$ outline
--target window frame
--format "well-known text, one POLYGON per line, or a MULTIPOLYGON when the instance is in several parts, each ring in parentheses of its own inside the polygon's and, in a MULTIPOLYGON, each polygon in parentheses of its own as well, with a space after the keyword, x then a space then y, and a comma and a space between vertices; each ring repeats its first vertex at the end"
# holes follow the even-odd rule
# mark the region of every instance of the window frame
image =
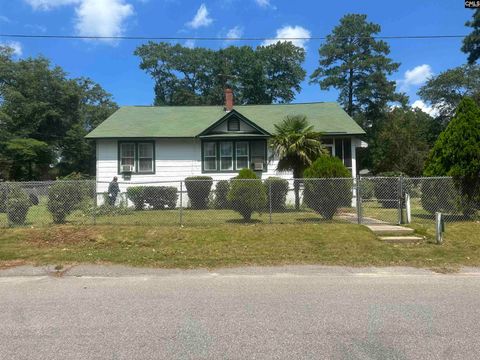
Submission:
MULTIPOLYGON (((222 138, 224 139, 206 140, 202 140, 201 145, 201 165, 202 173, 238 173, 241 169, 237 168, 236 143, 247 142, 248 144, 247 150, 248 152, 248 168, 253 170, 251 160, 251 154, 252 142, 257 141, 263 141, 265 153, 264 154, 264 164, 268 165, 267 150, 267 139, 235 139, 237 140, 228 139, 222 138), (220 170, 220 142, 233 142, 233 170, 220 170), (216 170, 205 170, 205 158, 204 149, 205 143, 216 143, 216 170)), ((263 172, 267 172, 267 166, 264 166, 263 172)))
POLYGON ((237 171, 241 171, 239 170, 244 169, 244 167, 240 168, 239 169, 238 162, 238 158, 247 158, 247 168, 250 168, 251 161, 250 160, 250 142, 247 140, 243 140, 239 141, 236 141, 234 146, 235 158, 235 162, 234 167, 237 171), (240 143, 245 143, 247 144, 246 148, 247 152, 247 156, 243 155, 239 156, 237 152, 237 144, 240 143))
POLYGON ((218 143, 219 155, 218 157, 219 161, 219 165, 218 169, 220 172, 227 171, 234 171, 236 167, 235 168, 235 163, 234 159, 235 159, 234 153, 236 150, 236 143, 233 141, 221 141, 218 143), (231 154, 228 156, 222 155, 222 144, 230 144, 231 146, 231 154), (222 169, 222 159, 231 159, 231 168, 227 169, 222 169))
POLYGON ((121 167, 121 148, 122 144, 134 144, 134 172, 131 174, 142 175, 150 175, 156 173, 156 144, 155 140, 123 140, 117 142, 117 151, 118 149, 117 158, 117 174, 122 176, 121 167), (152 144, 152 171, 139 171, 139 144, 152 144))

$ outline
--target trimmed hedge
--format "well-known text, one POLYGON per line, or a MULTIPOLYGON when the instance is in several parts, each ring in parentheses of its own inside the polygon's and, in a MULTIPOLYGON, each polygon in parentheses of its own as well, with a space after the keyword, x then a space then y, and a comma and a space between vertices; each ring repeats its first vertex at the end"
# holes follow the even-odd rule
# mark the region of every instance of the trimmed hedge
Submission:
POLYGON ((327 156, 320 156, 304 173, 304 201, 306 205, 317 212, 326 219, 331 220, 339 207, 351 205, 352 197, 352 179, 349 171, 344 165, 341 160, 335 157, 327 156))
POLYGON ((187 192, 189 198, 193 209, 206 209, 208 206, 209 197, 212 185, 213 185, 213 179, 208 176, 196 176, 192 177, 187 177, 185 180, 185 184, 187 192))
POLYGON ((80 204, 89 197, 89 193, 93 195, 91 191, 91 185, 80 182, 63 182, 59 181, 52 185, 49 190, 48 194, 47 207, 51 214, 55 223, 64 223, 67 216, 79 207, 80 204))
POLYGON ((154 210, 175 209, 178 196, 176 187, 154 186, 149 186, 144 188, 144 196, 145 202, 149 204, 154 210))
POLYGON ((260 212, 267 204, 267 196, 264 185, 261 181, 251 169, 242 169, 237 177, 231 179, 230 188, 228 195, 228 200, 232 209, 240 213, 245 221, 249 221, 253 212, 256 211, 260 212))
POLYGON ((16 225, 21 225, 25 223, 26 217, 29 209, 32 205, 31 201, 28 194, 21 188, 15 185, 9 185, 8 192, 8 200, 6 206, 7 215, 10 222, 16 225))
POLYGON ((230 184, 228 180, 221 180, 219 181, 218 181, 214 192, 215 196, 214 204, 215 208, 220 209, 225 209, 229 208, 228 194, 230 190, 230 184))
POLYGON ((135 210, 143 210, 145 205, 145 198, 144 191, 145 187, 143 186, 136 186, 132 187, 127 188, 127 198, 134 203, 135 210))
POLYGON ((289 184, 287 180, 277 177, 268 177, 264 182, 265 190, 267 194, 267 198, 270 198, 272 210, 276 211, 280 211, 286 209, 286 199, 288 192, 289 188, 289 184))

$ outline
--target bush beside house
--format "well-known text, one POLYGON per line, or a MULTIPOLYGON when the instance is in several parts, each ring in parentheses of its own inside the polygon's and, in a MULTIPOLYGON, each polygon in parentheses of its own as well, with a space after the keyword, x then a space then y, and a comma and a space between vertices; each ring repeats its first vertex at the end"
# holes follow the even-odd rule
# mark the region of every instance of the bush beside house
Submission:
POLYGON ((326 219, 331 220, 339 207, 350 205, 352 198, 352 179, 349 171, 339 158, 324 155, 317 159, 309 168, 305 170, 304 191, 304 201, 306 205, 317 212, 326 219))
POLYGON ((193 209, 207 209, 211 188, 213 184, 213 179, 208 176, 196 176, 192 177, 187 177, 185 180, 185 184, 187 192, 189 198, 193 209))
POLYGON ((129 187, 127 190, 127 196, 128 200, 132 201, 134 205, 135 210, 143 210, 145 205, 144 186, 132 186, 134 187, 129 187))
POLYGON ((288 192, 289 188, 289 184, 287 180, 277 177, 268 177, 264 182, 265 190, 267 194, 267 197, 271 203, 271 207, 273 211, 280 211, 286 209, 286 199, 288 192))
POLYGON ((262 182, 251 169, 242 169, 237 177, 233 178, 230 183, 230 189, 228 195, 228 200, 232 209, 240 213, 245 221, 249 221, 253 212, 259 212, 264 209, 267 203, 267 197, 265 188, 262 182))
POLYGON ((155 210, 174 209, 178 198, 177 189, 176 187, 154 186, 149 186, 144 188, 144 198, 146 203, 147 203, 155 210))
POLYGON ((214 193, 215 196, 214 201, 214 207, 217 209, 225 209, 229 208, 228 194, 230 190, 230 184, 228 180, 221 180, 217 182, 214 193))

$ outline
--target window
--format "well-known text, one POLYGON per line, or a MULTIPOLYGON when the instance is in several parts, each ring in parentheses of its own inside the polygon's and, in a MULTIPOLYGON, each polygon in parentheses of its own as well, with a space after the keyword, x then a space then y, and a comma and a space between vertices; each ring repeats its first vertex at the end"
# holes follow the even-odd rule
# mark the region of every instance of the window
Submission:
POLYGON ((138 172, 141 173, 149 172, 153 172, 154 161, 153 158, 153 143, 139 143, 138 146, 138 172))
POLYGON ((238 118, 233 117, 229 119, 228 120, 227 127, 228 131, 240 131, 240 122, 238 118))
POLYGON ((263 139, 259 141, 252 141, 251 144, 251 161, 253 168, 257 170, 261 163, 264 167, 264 165, 266 158, 266 143, 263 139))
POLYGON ((249 162, 249 144, 246 140, 241 142, 236 142, 236 169, 239 170, 244 168, 248 168, 249 162))
POLYGON ((120 164, 121 166, 126 165, 131 165, 134 169, 135 167, 135 143, 121 143, 120 146, 120 164))
POLYGON ((259 164, 266 170, 265 166, 267 153, 265 140, 234 140, 232 141, 205 141, 202 145, 203 150, 202 169, 205 172, 233 172, 238 171, 244 168, 250 168, 255 170, 255 163, 259 164))
POLYGON ((216 143, 214 142, 207 142, 203 144, 204 156, 204 170, 207 171, 215 171, 217 168, 217 166, 216 143))
POLYGON ((135 141, 133 142, 118 142, 119 156, 119 173, 122 173, 122 165, 131 165, 133 168, 133 173, 142 173, 146 174, 155 173, 155 141, 143 141, 139 142, 135 141))
POLYGON ((220 170, 233 170, 233 142, 220 142, 220 170))

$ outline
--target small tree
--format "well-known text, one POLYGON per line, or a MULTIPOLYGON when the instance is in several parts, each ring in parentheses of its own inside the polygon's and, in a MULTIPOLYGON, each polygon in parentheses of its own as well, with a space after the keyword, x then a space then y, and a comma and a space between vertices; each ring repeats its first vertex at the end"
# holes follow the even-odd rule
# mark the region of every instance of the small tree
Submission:
POLYGON ((272 159, 275 155, 278 158, 277 171, 292 171, 294 179, 295 207, 298 210, 300 206, 299 193, 300 184, 298 179, 303 178, 304 170, 311 165, 313 161, 323 154, 327 154, 327 151, 320 141, 321 133, 314 131, 313 127, 308 122, 305 116, 301 115, 295 116, 287 116, 280 125, 275 125, 275 132, 270 141, 270 146, 272 150, 272 159))
POLYGON ((208 205, 208 201, 211 189, 213 182, 212 178, 208 176, 195 176, 193 177, 187 177, 185 180, 185 184, 190 201, 193 209, 206 209, 208 205))
POLYGON ((479 208, 480 200, 480 108, 471 98, 464 98, 460 103, 455 115, 446 128, 440 135, 431 152, 428 159, 424 174, 427 176, 452 176, 456 187, 460 192, 462 197, 461 204, 464 215, 470 216, 479 208))
POLYGON ((328 220, 332 219, 338 208, 349 205, 352 198, 352 181, 350 172, 344 165, 341 160, 335 157, 327 156, 321 156, 309 168, 305 170, 304 196, 304 200, 307 206, 314 210, 328 220))
POLYGON ((231 180, 230 190, 228 194, 228 200, 231 205, 232 209, 240 213, 245 221, 249 221, 253 212, 256 211, 260 211, 265 208, 267 201, 267 197, 264 186, 261 181, 251 169, 242 169, 239 173, 239 175, 231 180))

